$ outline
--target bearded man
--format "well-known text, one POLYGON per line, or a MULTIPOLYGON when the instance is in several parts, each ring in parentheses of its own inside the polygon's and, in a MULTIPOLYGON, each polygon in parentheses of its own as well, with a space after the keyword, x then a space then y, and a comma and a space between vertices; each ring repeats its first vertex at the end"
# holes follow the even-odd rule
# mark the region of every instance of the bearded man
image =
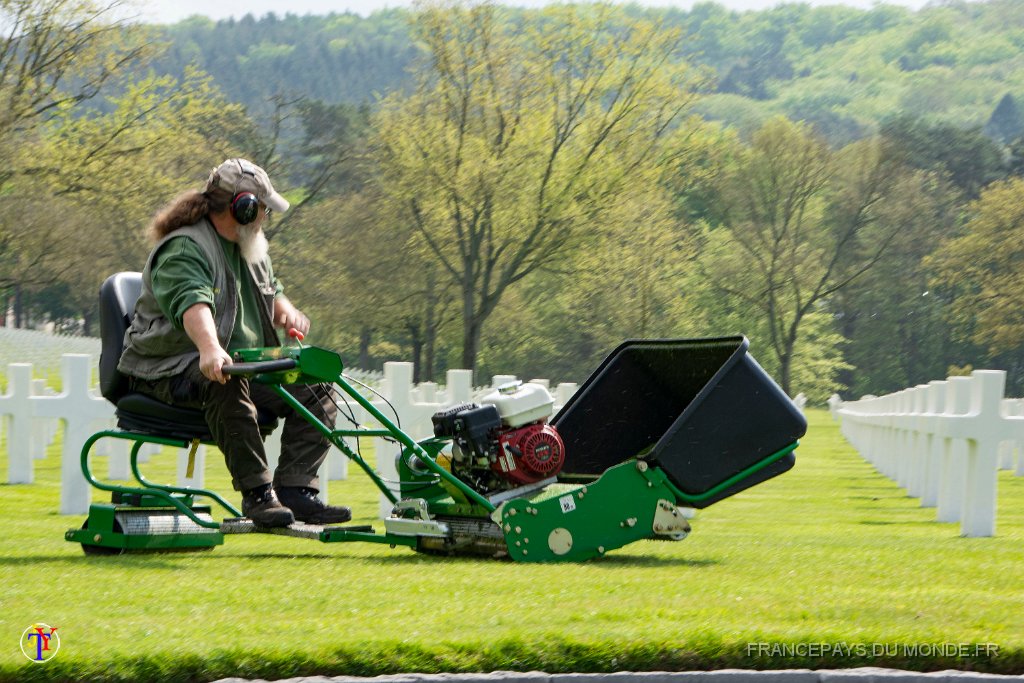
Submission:
MULTIPOLYGON (((234 488, 242 492, 242 513, 264 527, 286 526, 296 520, 318 524, 345 522, 351 518, 350 508, 325 505, 319 498, 318 472, 331 443, 269 387, 244 378, 225 375, 222 368, 232 363, 230 350, 281 345, 275 326, 307 333, 311 322, 284 296, 281 284, 274 276, 263 226, 272 211, 285 212, 290 204, 275 191, 265 170, 244 159, 229 159, 213 170, 203 191, 187 191, 157 213, 149 227, 149 237, 156 242, 143 271, 142 287, 118 369, 130 377, 131 388, 170 404, 202 410, 214 440, 224 454, 234 488), (281 454, 275 473, 270 473, 257 418, 257 408, 284 419, 281 454)), ((333 428, 337 408, 326 386, 295 385, 287 390, 326 425, 333 428)))

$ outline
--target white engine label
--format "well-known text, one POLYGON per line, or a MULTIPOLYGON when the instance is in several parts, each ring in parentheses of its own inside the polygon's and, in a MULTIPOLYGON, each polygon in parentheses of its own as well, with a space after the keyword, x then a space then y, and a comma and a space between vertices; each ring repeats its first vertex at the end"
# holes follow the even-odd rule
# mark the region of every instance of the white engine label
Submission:
POLYGON ((503 454, 499 456, 498 461, 503 472, 507 473, 517 469, 516 462, 511 452, 508 444, 503 444, 503 454))
POLYGON ((576 509, 576 505, 572 494, 561 497, 559 500, 563 513, 568 513, 576 509))

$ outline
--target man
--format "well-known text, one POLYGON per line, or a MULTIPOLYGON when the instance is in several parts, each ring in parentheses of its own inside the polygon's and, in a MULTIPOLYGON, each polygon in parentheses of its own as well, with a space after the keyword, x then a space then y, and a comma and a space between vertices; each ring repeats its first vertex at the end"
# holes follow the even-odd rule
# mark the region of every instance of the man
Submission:
MULTIPOLYGON (((146 262, 141 293, 118 368, 131 378, 132 389, 174 405, 201 409, 217 445, 223 452, 236 490, 243 491, 242 513, 264 527, 286 526, 296 520, 318 524, 345 522, 352 518, 349 508, 326 506, 318 497, 318 472, 331 443, 267 386, 223 374, 234 349, 280 345, 275 326, 307 333, 311 322, 284 295, 281 285, 274 276, 262 227, 271 211, 285 212, 290 204, 275 191, 265 170, 243 159, 229 159, 213 170, 203 191, 185 192, 157 214, 149 227, 150 237, 157 243, 146 262), (279 465, 271 475, 257 418, 257 408, 284 419, 279 465)), ((337 409, 326 386, 295 385, 288 391, 328 426, 333 427, 337 409)))

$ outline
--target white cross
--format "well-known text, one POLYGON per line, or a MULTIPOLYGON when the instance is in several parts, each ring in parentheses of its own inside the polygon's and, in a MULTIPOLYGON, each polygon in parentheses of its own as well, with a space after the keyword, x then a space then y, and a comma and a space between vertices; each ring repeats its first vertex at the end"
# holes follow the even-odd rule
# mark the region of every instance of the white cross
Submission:
POLYGON ((8 364, 8 393, 0 397, 0 414, 8 416, 8 436, 7 441, 8 463, 8 484, 31 484, 34 479, 31 444, 32 421, 33 415, 30 401, 32 376, 32 365, 27 363, 8 364))
POLYGON ((1000 408, 1005 386, 1005 371, 975 370, 971 376, 970 410, 965 414, 945 416, 940 425, 940 434, 950 438, 967 439, 968 453, 961 532, 963 536, 974 537, 994 536, 995 530, 995 514, 998 474, 998 446, 1001 441, 1018 438, 1024 418, 1002 416, 1000 408))
POLYGON ((91 356, 82 354, 63 354, 62 359, 62 393, 56 396, 35 397, 31 398, 34 416, 60 419, 65 424, 61 465, 61 514, 84 514, 88 512, 90 500, 90 486, 86 481, 80 467, 80 455, 82 446, 91 434, 91 425, 95 420, 111 419, 114 408, 104 399, 94 396, 89 390, 93 365, 91 356))

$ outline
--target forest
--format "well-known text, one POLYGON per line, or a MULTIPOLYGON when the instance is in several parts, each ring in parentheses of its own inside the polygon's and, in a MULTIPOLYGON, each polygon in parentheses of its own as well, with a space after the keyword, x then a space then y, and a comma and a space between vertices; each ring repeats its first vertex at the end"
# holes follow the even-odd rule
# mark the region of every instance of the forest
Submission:
POLYGON ((753 354, 788 392, 822 402, 835 391, 846 397, 882 393, 981 367, 1007 369, 1010 392, 1024 393, 1024 299, 1016 268, 1024 259, 1024 113, 1024 2, 934 2, 918 12, 879 3, 872 10, 787 4, 759 12, 733 12, 709 1, 688 11, 590 3, 525 10, 474 2, 432 3, 370 15, 273 15, 215 22, 198 16, 166 27, 110 18, 119 1, 15 0, 1 8, 0 92, 6 104, 0 116, 0 301, 13 325, 96 335, 95 297, 100 281, 117 270, 141 270, 148 250, 144 229, 154 212, 184 190, 200 187, 212 166, 233 155, 262 164, 294 207, 267 228, 276 269, 289 296, 314 319, 312 342, 341 350, 349 365, 372 369, 389 360, 413 360, 420 380, 441 378, 448 367, 472 367, 480 383, 496 372, 581 382, 616 345, 628 338, 748 336, 753 354))

